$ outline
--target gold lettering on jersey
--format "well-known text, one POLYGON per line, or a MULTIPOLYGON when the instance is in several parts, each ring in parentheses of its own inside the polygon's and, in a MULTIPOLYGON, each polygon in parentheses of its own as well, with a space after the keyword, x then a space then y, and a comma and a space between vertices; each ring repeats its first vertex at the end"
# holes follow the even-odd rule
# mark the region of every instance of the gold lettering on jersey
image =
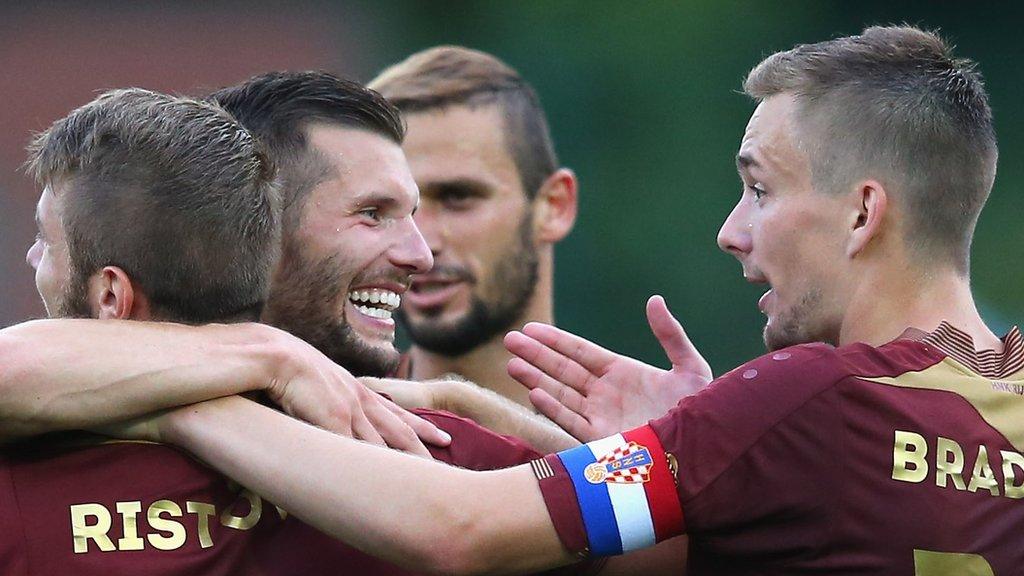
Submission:
POLYGON ((998 483, 993 474, 987 455, 987 449, 984 445, 980 445, 971 480, 968 486, 969 492, 977 492, 978 488, 988 490, 992 496, 999 496, 998 483))
POLYGON ((248 500, 250 507, 249 513, 242 517, 234 516, 230 509, 225 509, 220 518, 221 522, 223 526, 240 530, 249 530, 258 523, 262 515, 262 499, 245 488, 240 495, 248 500))
POLYGON ((155 549, 167 551, 181 548, 186 543, 186 531, 184 525, 177 521, 164 517, 164 515, 179 519, 182 515, 182 508, 174 502, 169 500, 159 500, 150 505, 147 513, 147 517, 150 527, 159 532, 169 533, 165 535, 157 533, 150 533, 146 538, 155 549))
POLYGON ((1002 468, 1004 479, 1004 495, 1009 498, 1017 499, 1024 498, 1024 456, 1019 453, 1007 451, 1000 451, 1000 455, 1002 460, 1002 468), (1018 473, 1018 469, 1021 473, 1021 480, 1017 483, 1018 473))
MULTIPOLYGON (((74 554, 82 554, 90 552, 136 551, 148 548, 164 551, 179 550, 193 537, 203 550, 214 546, 211 518, 217 518, 224 527, 236 530, 250 530, 258 524, 263 516, 263 499, 247 489, 237 495, 248 503, 248 512, 243 516, 236 515, 233 508, 224 509, 220 514, 213 504, 186 500, 184 507, 171 500, 158 500, 149 505, 143 514, 143 501, 115 502, 112 510, 103 504, 91 503, 71 505, 69 510, 74 554), (111 534, 115 512, 120 518, 120 536, 114 541, 111 536, 118 536, 117 529, 111 534), (194 526, 195 535, 189 536, 194 526)), ((287 512, 275 506, 278 515, 282 521, 288 516, 287 512)), ((240 504, 235 508, 242 509, 240 504)))
POLYGON ((102 552, 115 551, 116 547, 107 534, 110 529, 112 520, 110 512, 103 505, 95 503, 71 505, 70 512, 75 554, 88 553, 88 543, 91 539, 102 552), (96 521, 92 524, 87 521, 91 516, 96 521))
POLYGON ((122 551, 131 550, 144 550, 144 540, 138 536, 137 523, 137 516, 142 510, 142 506, 140 501, 133 501, 131 502, 118 502, 116 505, 116 511, 121 515, 122 521, 122 532, 123 536, 117 541, 117 549, 122 551))
POLYGON ((955 488, 959 490, 966 490, 966 484, 963 478, 964 456, 962 447, 955 441, 938 436, 936 454, 936 485, 945 488, 949 479, 951 479, 955 488))
POLYGON ((894 437, 892 479, 904 482, 921 483, 930 473, 930 464, 934 463, 934 480, 937 487, 975 493, 986 490, 993 496, 1003 496, 1014 499, 1024 498, 1024 454, 1015 451, 1001 450, 990 458, 988 447, 980 443, 976 448, 968 446, 969 452, 957 441, 939 436, 934 439, 935 453, 933 461, 928 458, 930 441, 917 432, 896 430, 894 437), (964 477, 968 460, 966 454, 974 456, 969 480, 964 477), (996 471, 1002 474, 1002 481, 997 475, 996 471))
POLYGON ((185 504, 187 512, 197 515, 197 524, 200 546, 205 549, 213 546, 209 525, 209 518, 217 513, 213 505, 197 502, 189 501, 185 504))
POLYGON ((896 480, 915 483, 923 481, 927 477, 928 471, 928 466, 925 458, 927 454, 927 443, 922 435, 916 433, 896 430, 893 454, 893 463, 892 478, 896 480))

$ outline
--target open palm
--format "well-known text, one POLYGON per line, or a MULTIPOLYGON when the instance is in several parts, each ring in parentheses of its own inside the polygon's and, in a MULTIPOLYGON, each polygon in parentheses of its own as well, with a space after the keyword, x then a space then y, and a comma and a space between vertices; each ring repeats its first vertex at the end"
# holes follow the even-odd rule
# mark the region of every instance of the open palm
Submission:
POLYGON ((689 340, 680 324, 669 312, 663 298, 654 295, 647 303, 647 315, 650 326, 672 365, 671 370, 664 370, 611 351, 580 337, 546 324, 529 323, 519 332, 510 332, 505 339, 506 347, 517 356, 508 363, 509 375, 532 390, 529 397, 538 410, 580 441, 587 442, 639 426, 667 412, 681 399, 704 388, 712 379, 711 368, 689 340))

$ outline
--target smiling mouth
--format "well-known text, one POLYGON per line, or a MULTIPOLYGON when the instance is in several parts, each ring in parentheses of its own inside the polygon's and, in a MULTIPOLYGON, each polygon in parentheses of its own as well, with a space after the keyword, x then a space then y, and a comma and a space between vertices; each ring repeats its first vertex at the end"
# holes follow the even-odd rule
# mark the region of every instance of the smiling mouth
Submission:
POLYGON ((399 306, 401 302, 401 296, 395 292, 383 289, 368 289, 364 290, 354 290, 348 293, 348 298, 359 312, 367 316, 383 320, 391 320, 394 312, 399 306))

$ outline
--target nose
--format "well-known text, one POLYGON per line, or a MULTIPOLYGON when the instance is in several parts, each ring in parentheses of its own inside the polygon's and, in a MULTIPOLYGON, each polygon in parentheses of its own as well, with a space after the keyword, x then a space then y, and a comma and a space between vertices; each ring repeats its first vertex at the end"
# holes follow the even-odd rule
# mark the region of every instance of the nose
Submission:
POLYGON ((426 273, 433 267, 433 257, 432 252, 412 217, 407 217, 402 220, 402 228, 399 241, 391 248, 390 257, 393 264, 406 270, 412 274, 426 273))
POLYGON ((28 265, 34 269, 38 268, 40 262, 42 249, 40 241, 36 240, 29 248, 26 254, 26 261, 28 265))
POLYGON ((443 251, 447 235, 442 218, 438 217, 438 214, 428 206, 421 204, 420 208, 415 215, 414 220, 432 255, 436 257, 443 251))
POLYGON ((752 247, 751 226, 747 212, 741 200, 733 209, 723 224, 717 236, 717 245, 724 251, 731 254, 735 257, 740 258, 749 253, 752 247))

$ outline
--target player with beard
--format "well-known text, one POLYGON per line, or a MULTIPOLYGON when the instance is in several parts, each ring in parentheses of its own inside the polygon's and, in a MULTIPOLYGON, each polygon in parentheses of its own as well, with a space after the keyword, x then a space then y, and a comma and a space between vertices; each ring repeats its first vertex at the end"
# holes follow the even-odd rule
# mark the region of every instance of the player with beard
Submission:
MULTIPOLYGON (((30 164, 45 188, 37 213, 40 235, 27 255, 47 310, 56 316, 107 319, 116 321, 64 320, 3 330, 6 357, 4 382, 19 380, 18 367, 40 363, 40 353, 72 364, 43 369, 58 382, 81 369, 87 376, 54 398, 51 380, 37 380, 36 401, 56 400, 33 414, 11 413, 16 436, 56 408, 63 428, 103 422, 103 405, 120 396, 121 415, 199 393, 212 396, 265 386, 270 399, 323 427, 339 428, 329 406, 347 401, 344 391, 355 383, 349 374, 303 342, 278 330, 255 324, 191 326, 170 323, 251 322, 261 313, 279 240, 279 198, 266 157, 256 152, 255 140, 237 121, 215 105, 139 91, 109 93, 57 123, 37 140, 30 164), (60 338, 75 330, 90 354, 69 355, 60 338), (48 349, 30 349, 48 333, 48 349), (95 384, 103 377, 113 392, 95 384)), ((73 442, 30 441, 0 452, 1 563, 7 573, 25 570, 86 574, 140 569, 153 574, 196 572, 215 574, 335 573, 340 565, 356 573, 397 574, 406 572, 361 553, 308 527, 176 450, 148 445, 106 444, 76 433, 73 442)), ((386 371, 398 356, 390 345, 380 294, 404 290, 409 274, 429 266, 430 256, 411 218, 417 195, 399 146, 403 132, 397 111, 373 92, 325 73, 267 74, 215 95, 264 134, 274 129, 277 139, 265 138, 284 163, 280 182, 293 187, 284 197, 283 221, 311 235, 330 225, 323 243, 308 242, 301 252, 316 261, 342 265, 320 293, 335 311, 352 305, 385 326, 353 319, 323 322, 373 354, 365 369, 386 371), (351 302, 349 286, 373 291, 378 302, 351 302), (346 254, 342 261, 321 255, 332 251, 346 254)), ((440 412, 420 412, 450 433, 450 446, 427 449, 410 442, 410 428, 371 392, 345 431, 379 443, 406 442, 408 449, 472 469, 505 467, 537 456, 522 443, 490 433, 468 421, 440 412)))
POLYGON ((399 376, 423 381, 454 373, 528 407, 527 391, 508 376, 504 366, 511 357, 502 344, 504 333, 532 321, 553 322, 553 246, 570 232, 576 216, 577 184, 573 172, 558 165, 544 112, 535 91, 517 72, 493 56, 461 47, 443 46, 421 51, 384 71, 368 85, 401 109, 409 129, 403 148, 421 192, 421 205, 415 217, 436 261, 430 272, 415 276, 398 315, 412 342, 399 376))
MULTIPOLYGON (((536 569, 570 562, 584 554, 620 554, 686 531, 691 535, 689 574, 1014 574, 1022 560, 1016 527, 1024 521, 1024 398, 1024 339, 1016 328, 1000 340, 984 325, 969 290, 969 251, 974 228, 994 181, 998 151, 987 96, 972 62, 954 58, 948 45, 935 34, 905 26, 869 28, 860 35, 799 47, 767 57, 748 76, 743 88, 758 102, 736 156, 743 192, 719 233, 719 245, 741 261, 747 279, 772 286, 758 305, 767 314, 766 343, 775 350, 728 373, 649 424, 511 469, 483 474, 460 470, 306 428, 240 397, 219 399, 154 417, 145 432, 186 447, 288 504, 289 509, 323 529, 374 554, 444 572, 461 573, 536 569), (284 466, 265 453, 301 441, 324 458, 302 454, 284 466), (293 473, 297 463, 334 482, 322 491, 298 492, 310 476, 293 473), (393 503, 387 510, 372 506, 368 497, 393 503)), ((596 381, 625 373, 644 381, 647 367, 626 364, 562 332, 553 338, 512 337, 548 377, 596 381)))
MULTIPOLYGON (((363 347, 380 352, 370 370, 382 370, 395 357, 385 330, 357 318, 347 329, 337 310, 379 318, 382 288, 399 289, 416 268, 414 256, 430 257, 411 220, 416 193, 397 142, 402 139, 397 113, 374 93, 324 73, 267 74, 216 94, 216 98, 261 134, 282 166, 285 232, 304 245, 292 248, 307 261, 339 266, 329 283, 273 292, 278 299, 299 294, 323 298, 335 314, 316 312, 326 328, 316 327, 305 335, 344 334, 367 340, 363 347)), ((266 386, 272 400, 324 427, 337 428, 330 407, 343 401, 332 388, 343 387, 345 372, 318 354, 300 353, 299 341, 259 325, 191 327, 141 322, 50 321, 4 330, 4 405, 17 405, 27 393, 36 404, 31 410, 13 410, 5 431, 14 436, 76 426, 92 426, 195 395, 219 395, 266 386), (41 353, 69 363, 64 368, 39 360, 41 353), (78 331, 78 347, 68 344, 66 335, 78 331), (36 384, 35 392, 15 385, 25 381, 36 384), (38 349, 50 335, 49 351, 38 349), (40 373, 50 379, 25 377, 40 373)), ((259 496, 224 485, 185 503, 186 493, 152 486, 139 506, 150 506, 146 520, 125 525, 122 539, 116 538, 117 514, 132 514, 134 492, 108 498, 86 508, 71 506, 72 533, 54 533, 55 526, 67 526, 68 509, 44 481, 31 488, 21 481, 47 462, 28 462, 12 459, 17 478, 0 491, 0 499, 22 498, 40 513, 26 534, 45 547, 66 538, 75 540, 75 551, 42 559, 39 549, 26 552, 33 565, 112 565, 95 560, 96 553, 150 549, 136 557, 108 553, 114 563, 149 562, 156 573, 185 559, 206 558, 208 569, 329 573, 341 565, 357 573, 394 574, 402 571, 329 539, 279 511, 272 514, 259 496), (175 524, 177 536, 172 548, 157 532, 172 529, 159 518, 160 511, 181 509, 199 516, 175 524), (260 544, 254 552, 241 553, 249 541, 233 533, 252 530, 260 544), (249 500, 249 512, 234 517, 233 498, 249 500), (223 542, 231 553, 224 557, 209 548, 223 542), (221 513, 221 527, 207 520, 215 511, 221 513)), ((430 447, 432 456, 471 469, 500 468, 538 456, 519 441, 489 433, 468 421, 438 412, 419 412, 452 434, 448 448, 430 447)), ((50 255, 67 253, 45 195, 40 207, 42 237, 29 252, 48 309, 70 309, 52 296, 72 284, 51 281, 66 263, 50 255)), ((163 481, 194 487, 198 471, 176 465, 164 469, 163 481)), ((320 281, 307 270, 298 276, 282 263, 275 281, 320 281)), ((96 316, 94 297, 89 290, 72 290, 87 297, 71 308, 96 316)), ((189 265, 180 270, 171 265, 159 271, 187 286, 189 265)), ((0 559, 21 562, 26 558, 13 542, 7 542, 0 559)), ((145 309, 122 303, 121 314, 145 321, 145 309)), ((170 222, 156 213, 147 219, 156 231, 168 228, 170 222)), ((167 251, 175 249, 168 237, 144 240, 167 251)), ((201 258, 211 252, 198 245, 187 251, 188 258, 201 258)), ((92 496, 76 490, 65 495, 88 501, 92 496)), ((308 309, 285 305, 276 310, 309 313, 308 309)), ((12 523, 4 533, 21 534, 21 527, 12 523)), ((202 300, 218 310, 215 296, 202 300)), ((278 455, 290 459, 295 448, 278 455)), ((172 301, 182 300, 169 290, 172 301)))

